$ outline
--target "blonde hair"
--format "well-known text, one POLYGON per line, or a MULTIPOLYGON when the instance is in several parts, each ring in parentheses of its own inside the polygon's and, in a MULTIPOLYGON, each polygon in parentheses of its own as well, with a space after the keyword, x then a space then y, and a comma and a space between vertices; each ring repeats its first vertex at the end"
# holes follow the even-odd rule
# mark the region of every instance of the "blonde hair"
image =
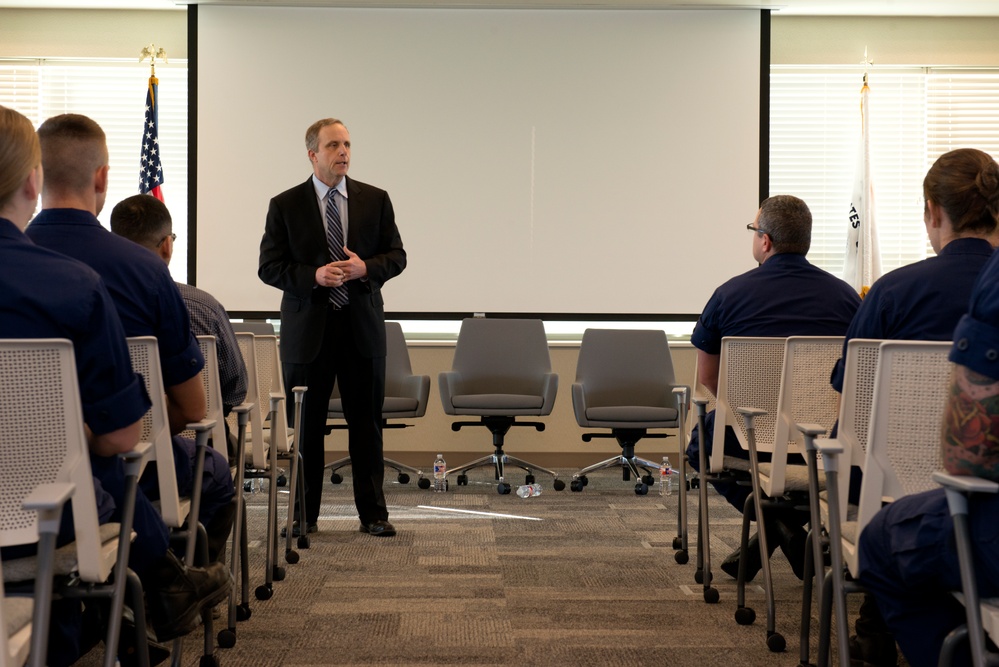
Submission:
POLYGON ((39 139, 31 122, 24 116, 15 110, 0 106, 0 209, 6 207, 32 171, 41 164, 41 153, 39 139))

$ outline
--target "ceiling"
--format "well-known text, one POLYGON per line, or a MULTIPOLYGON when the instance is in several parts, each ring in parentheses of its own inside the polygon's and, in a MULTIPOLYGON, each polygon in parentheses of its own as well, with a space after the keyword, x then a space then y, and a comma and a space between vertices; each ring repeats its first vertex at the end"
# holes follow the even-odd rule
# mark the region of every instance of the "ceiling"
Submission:
POLYGON ((0 8, 103 9, 184 9, 187 4, 246 5, 387 7, 511 8, 644 9, 672 8, 681 9, 738 7, 772 9, 779 15, 848 15, 909 16, 999 16, 999 3, 995 0, 774 0, 768 3, 757 0, 0 0, 0 8))

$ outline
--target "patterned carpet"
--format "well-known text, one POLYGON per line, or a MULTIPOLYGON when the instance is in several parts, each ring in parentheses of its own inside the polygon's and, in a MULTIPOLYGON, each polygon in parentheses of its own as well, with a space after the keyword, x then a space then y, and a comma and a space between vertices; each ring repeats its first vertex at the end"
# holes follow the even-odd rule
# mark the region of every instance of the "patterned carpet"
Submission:
MULTIPOLYGON (((325 665, 604 665, 713 666, 798 665, 801 585, 778 550, 774 562, 778 631, 788 640, 785 653, 771 653, 765 644, 766 612, 761 575, 748 587, 747 602, 759 614, 755 625, 741 626, 734 621, 736 583, 716 567, 737 545, 741 516, 712 492, 711 544, 721 602, 707 605, 694 578, 697 493, 688 494, 691 520, 690 563, 681 565, 673 559, 679 494, 637 496, 614 470, 593 474, 584 492, 552 491, 550 478, 538 476, 544 493, 531 499, 498 495, 486 469, 471 472, 469 485, 438 494, 394 481, 386 485, 391 518, 400 534, 389 539, 360 534, 353 507, 348 467, 343 485, 327 484, 318 534, 311 535, 311 548, 299 550, 300 562, 285 565, 286 579, 275 583, 271 600, 252 600, 254 587, 264 582, 262 541, 266 512, 266 492, 247 494, 251 544, 251 618, 238 624, 236 646, 215 651, 221 665, 302 667, 325 665)), ((203 639, 200 629, 185 639, 183 665, 197 665, 203 639)), ((78 664, 99 664, 96 650, 78 664)), ((224 608, 215 630, 226 626, 224 608)), ((287 495, 282 488, 279 500, 283 513, 287 495)), ((813 631, 811 656, 814 661, 817 633, 813 631)), ((563 479, 571 479, 571 470, 560 470, 563 479)))

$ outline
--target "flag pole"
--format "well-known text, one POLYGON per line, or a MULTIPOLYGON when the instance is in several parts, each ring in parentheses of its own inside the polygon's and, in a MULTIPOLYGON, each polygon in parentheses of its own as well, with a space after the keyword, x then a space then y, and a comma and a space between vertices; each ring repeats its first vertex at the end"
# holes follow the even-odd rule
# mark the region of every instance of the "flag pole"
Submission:
POLYGON ((163 175, 158 138, 158 79, 155 73, 155 67, 157 58, 167 63, 167 52, 151 43, 140 51, 139 63, 149 58, 150 62, 150 75, 147 86, 144 123, 140 154, 139 183, 139 193, 150 194, 163 202, 164 198, 162 190, 163 175))
POLYGON ((872 180, 869 115, 869 100, 870 92, 867 68, 873 65, 865 46, 863 83, 860 93, 860 141, 858 147, 858 157, 850 206, 844 279, 853 285, 860 295, 864 296, 881 273, 881 263, 875 216, 874 191, 872 180))

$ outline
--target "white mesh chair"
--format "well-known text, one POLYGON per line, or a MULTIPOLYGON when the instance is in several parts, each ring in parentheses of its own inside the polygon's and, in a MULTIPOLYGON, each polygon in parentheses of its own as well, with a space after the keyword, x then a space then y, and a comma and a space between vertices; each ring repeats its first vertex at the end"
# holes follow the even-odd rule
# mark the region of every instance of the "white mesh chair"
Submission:
MULTIPOLYGON (((249 407, 246 424, 243 429, 246 446, 244 479, 267 479, 268 496, 265 541, 265 582, 256 587, 254 593, 258 600, 267 600, 273 596, 273 582, 283 580, 286 575, 285 569, 277 564, 277 487, 287 482, 277 465, 278 457, 292 460, 294 476, 299 478, 292 487, 301 489, 304 482, 297 473, 297 451, 287 425, 284 390, 276 337, 272 335, 259 335, 238 331, 235 335, 247 369, 247 391, 245 402, 249 407)), ((298 563, 298 553, 290 548, 292 531, 286 529, 287 544, 285 558, 288 563, 298 563)), ((300 412, 301 404, 306 388, 295 387, 296 412, 300 412)), ((298 547, 309 548, 309 537, 303 533, 298 540, 298 547)), ((291 526, 294 501, 294 492, 289 505, 288 525, 291 526)), ((237 427, 238 417, 234 414, 229 416, 230 428, 237 427)))
MULTIPOLYGON (((421 418, 425 415, 430 393, 430 375, 414 375, 403 330, 399 322, 385 322, 387 351, 386 356, 385 391, 382 412, 382 429, 407 428, 408 424, 390 420, 421 418)), ((419 488, 426 489, 430 488, 430 482, 419 469, 385 457, 384 465, 398 471, 397 481, 401 484, 409 483, 411 474, 417 475, 419 488)), ((346 428, 346 426, 332 421, 345 419, 339 386, 335 386, 329 405, 327 435, 335 428, 346 428)), ((332 483, 339 484, 344 478, 337 471, 350 464, 350 457, 344 457, 326 465, 331 470, 330 477, 332 483)))
POLYGON ((0 449, 4 463, 0 470, 0 546, 34 544, 42 533, 47 536, 37 556, 6 560, 3 569, 4 584, 9 588, 35 584, 38 603, 34 606, 32 653, 44 659, 49 605, 53 588, 47 570, 59 578, 59 595, 110 600, 109 622, 105 639, 104 667, 114 666, 126 593, 134 613, 138 658, 148 663, 142 586, 127 565, 132 536, 132 523, 137 480, 150 446, 141 444, 125 455, 126 493, 121 524, 99 524, 72 343, 63 339, 35 339, 31 340, 0 340, 0 449), (62 502, 72 494, 75 541, 50 552, 57 532, 62 502), (48 485, 53 499, 44 503, 30 496, 41 485, 48 485), (44 506, 46 514, 40 523, 37 511, 44 506), (112 570, 118 573, 111 581, 112 570))
MULTIPOLYGON (((245 500, 239 490, 243 488, 245 445, 245 433, 251 406, 245 402, 232 408, 232 419, 236 424, 237 442, 234 454, 229 460, 235 488, 239 494, 230 541, 230 572, 234 581, 240 581, 239 593, 236 586, 232 587, 228 606, 227 627, 219 631, 217 638, 220 648, 230 648, 236 644, 236 622, 247 620, 251 614, 249 601, 248 545, 246 527, 246 513, 245 500)), ((206 401, 206 419, 216 424, 212 437, 216 450, 228 457, 228 447, 225 443, 224 427, 220 435, 217 425, 224 421, 216 342, 214 335, 196 336, 205 361, 201 375, 206 401)))
POLYGON ((460 416, 479 416, 481 421, 460 421, 452 423, 452 430, 457 431, 466 426, 485 426, 493 436, 493 454, 450 469, 446 473, 448 477, 455 475, 458 486, 467 484, 467 471, 478 467, 493 466, 499 494, 509 494, 511 487, 505 476, 505 466, 510 463, 526 471, 525 483, 534 483, 533 469, 552 475, 554 490, 564 489, 565 485, 556 472, 506 454, 503 448, 506 434, 513 426, 524 426, 543 431, 546 424, 536 421, 518 421, 517 417, 537 417, 549 415, 553 407, 558 383, 558 375, 552 372, 547 338, 542 320, 514 319, 467 318, 462 321, 458 336, 451 370, 439 373, 439 387, 444 414, 460 416))
MULTIPOLYGON (((797 464, 789 466, 788 455, 803 455, 803 439, 795 424, 809 420, 831 429, 836 419, 838 396, 829 384, 829 372, 841 353, 844 337, 794 336, 785 340, 779 392, 775 409, 776 420, 771 440, 761 440, 749 421, 745 424, 746 444, 749 448, 752 512, 748 501, 743 515, 742 546, 744 559, 747 551, 750 515, 756 516, 758 527, 765 525, 766 514, 778 508, 793 509, 807 503, 809 488, 807 466, 797 464), (770 462, 761 462, 758 454, 761 450, 770 452, 770 462)), ((785 650, 786 640, 776 629, 776 611, 766 530, 758 529, 759 544, 767 609, 766 642, 771 651, 777 652, 785 650)), ((739 576, 736 621, 746 625, 755 621, 755 610, 745 605, 745 579, 739 576)), ((758 409, 752 422, 755 426, 764 416, 762 410, 744 402, 738 411, 751 407, 758 409)))
MULTIPOLYGON (((849 631, 845 599, 846 593, 863 590, 853 582, 847 587, 846 572, 856 579, 859 573, 859 535, 885 502, 936 487, 930 473, 940 468, 940 431, 950 372, 947 356, 952 342, 885 341, 881 345, 875 384, 859 505, 855 521, 848 521, 842 511, 845 501, 840 498, 839 472, 849 470, 838 461, 845 449, 838 442, 816 440, 815 445, 822 457, 827 478, 828 512, 827 528, 830 538, 830 566, 821 598, 820 633, 827 633, 834 604, 840 665, 849 665, 848 641, 849 631)), ((827 658, 827 640, 820 634, 819 665, 827 658)))
MULTIPOLYGON (((151 407, 143 417, 140 441, 151 443, 151 460, 157 461, 156 472, 160 498, 154 503, 174 537, 184 541, 185 565, 207 565, 207 533, 197 519, 201 500, 203 472, 209 434, 218 422, 203 421, 189 426, 193 428, 188 432, 196 442, 195 455, 195 467, 192 477, 192 491, 190 496, 180 496, 177 483, 175 461, 157 340, 153 335, 127 338, 133 370, 144 378, 146 389, 151 401, 151 407)), ((214 651, 214 635, 212 613, 209 609, 203 615, 205 648, 203 656, 209 661, 214 651)), ((173 649, 175 660, 179 660, 184 639, 177 638, 173 649)))
POLYGON ((940 665, 955 665, 954 653, 962 641, 969 641, 973 667, 983 667, 999 663, 999 653, 989 650, 986 645, 986 635, 994 641, 999 639, 999 599, 984 599, 979 596, 975 568, 975 555, 972 548, 969 515, 969 497, 973 494, 999 494, 999 483, 978 477, 935 472, 931 477, 944 488, 953 522, 961 578, 962 590, 953 594, 965 606, 966 623, 952 631, 944 641, 939 660, 940 665))
MULTIPOLYGON (((776 427, 776 418, 785 344, 785 338, 751 337, 725 337, 722 341, 719 363, 718 393, 716 400, 714 430, 710 457, 704 445, 699 448, 700 490, 698 537, 698 566, 694 580, 704 585, 705 602, 713 603, 719 600, 717 589, 711 587, 709 507, 706 483, 722 481, 734 483, 738 480, 748 481, 750 466, 748 459, 724 455, 726 425, 732 427, 743 448, 749 449, 744 420, 738 416, 737 407, 754 405, 764 411, 755 424, 757 436, 761 443, 772 443, 776 427)), ((703 393, 695 396, 702 446, 704 441, 704 420, 708 403, 703 393)), ((748 527, 744 527, 743 545, 748 541, 748 527)), ((745 580, 745 571, 740 563, 740 580, 745 580)), ((772 450, 772 446, 760 448, 772 450)), ((740 599, 740 608, 745 605, 740 599)))
MULTIPOLYGON (((810 528, 806 545, 806 565, 802 606, 800 644, 801 664, 809 664, 810 631, 813 590, 819 592, 815 595, 821 610, 821 595, 825 571, 823 554, 829 542, 825 527, 828 523, 828 494, 821 490, 815 439, 820 438, 830 447, 841 447, 843 452, 831 474, 822 473, 827 479, 836 479, 840 517, 849 517, 848 500, 851 465, 861 469, 866 455, 871 408, 882 339, 852 339, 847 343, 844 378, 837 422, 837 437, 833 440, 822 438, 829 430, 823 424, 799 423, 797 427, 803 435, 809 476, 809 494, 810 528)), ((820 641, 825 655, 828 650, 828 624, 820 641)))

